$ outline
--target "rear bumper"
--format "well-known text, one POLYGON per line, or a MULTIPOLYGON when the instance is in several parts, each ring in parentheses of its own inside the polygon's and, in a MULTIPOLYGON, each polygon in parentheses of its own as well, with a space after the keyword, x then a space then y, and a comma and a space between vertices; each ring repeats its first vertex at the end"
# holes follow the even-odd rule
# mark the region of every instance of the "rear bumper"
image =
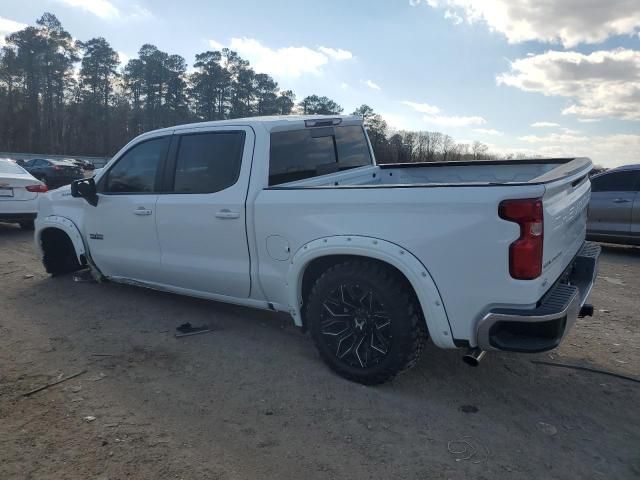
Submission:
POLYGON ((599 245, 586 241, 571 264, 556 283, 539 301, 535 309, 501 308, 492 310, 480 321, 477 331, 478 346, 485 350, 499 350, 534 353, 550 350, 558 346, 573 325, 593 286, 597 273, 597 264, 601 249, 599 245))

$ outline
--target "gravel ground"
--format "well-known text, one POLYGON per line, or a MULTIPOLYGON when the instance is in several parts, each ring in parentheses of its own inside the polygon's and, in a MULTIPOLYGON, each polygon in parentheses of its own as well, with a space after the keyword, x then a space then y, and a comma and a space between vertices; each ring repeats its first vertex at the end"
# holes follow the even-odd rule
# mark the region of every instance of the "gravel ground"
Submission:
POLYGON ((598 282, 590 298, 596 309, 594 318, 581 319, 560 349, 540 355, 489 354, 476 370, 461 363, 462 351, 443 351, 430 344, 417 367, 389 384, 373 388, 353 384, 332 374, 321 362, 309 338, 298 331, 286 316, 117 285, 74 282, 71 276, 52 279, 42 269, 29 233, 0 223, 0 479, 139 479, 386 478, 423 479, 640 478, 640 384, 606 375, 533 364, 532 359, 578 364, 631 376, 640 376, 640 248, 604 247, 598 282), (185 322, 211 324, 212 333, 175 339, 175 327, 185 322), (87 373, 24 399, 20 394, 85 368, 87 373))

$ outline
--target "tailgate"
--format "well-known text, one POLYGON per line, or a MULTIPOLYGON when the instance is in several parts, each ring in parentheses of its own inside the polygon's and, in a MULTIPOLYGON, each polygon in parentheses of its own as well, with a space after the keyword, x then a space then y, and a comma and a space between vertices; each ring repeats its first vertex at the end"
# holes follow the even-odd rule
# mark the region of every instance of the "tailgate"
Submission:
POLYGON ((585 240, 586 232, 587 212, 590 196, 590 183, 588 177, 588 172, 591 167, 590 163, 571 175, 551 182, 545 185, 545 193, 543 197, 544 222, 543 272, 546 276, 555 278, 561 274, 575 256, 582 246, 585 240))

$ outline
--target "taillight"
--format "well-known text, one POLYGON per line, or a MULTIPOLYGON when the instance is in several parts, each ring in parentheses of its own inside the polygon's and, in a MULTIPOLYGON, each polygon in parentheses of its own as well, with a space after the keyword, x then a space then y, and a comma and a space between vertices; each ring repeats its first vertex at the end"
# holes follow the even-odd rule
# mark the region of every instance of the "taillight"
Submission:
POLYGON ((36 185, 30 185, 25 187, 26 190, 30 192, 40 193, 44 193, 48 191, 48 189, 46 185, 42 184, 38 184, 36 185))
POLYGON ((499 216, 503 219, 517 223, 520 227, 520 237, 509 246, 509 268, 511 276, 515 279, 529 280, 539 277, 542 272, 543 246, 544 236, 543 207, 541 198, 529 199, 505 200, 499 204, 499 216))

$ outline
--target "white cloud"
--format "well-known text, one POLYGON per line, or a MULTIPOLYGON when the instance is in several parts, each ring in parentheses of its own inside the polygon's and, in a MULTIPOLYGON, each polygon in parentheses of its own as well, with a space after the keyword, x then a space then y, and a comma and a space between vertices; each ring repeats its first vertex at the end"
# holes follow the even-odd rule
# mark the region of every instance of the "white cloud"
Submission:
POLYGON ((447 9, 444 14, 444 18, 446 19, 450 19, 455 25, 459 25, 463 22, 463 18, 454 10, 447 9))
POLYGON ((223 44, 212 39, 209 39, 208 41, 209 47, 213 49, 214 50, 221 50, 225 47, 224 46, 223 44))
POLYGON ((335 49, 327 47, 319 46, 318 50, 331 58, 335 60, 348 60, 353 58, 353 54, 350 51, 342 49, 335 49))
POLYGON ((120 62, 123 66, 126 65, 131 58, 131 56, 123 52, 119 51, 117 52, 119 59, 120 62))
POLYGON ((210 47, 217 50, 227 47, 235 51, 241 56, 249 60, 252 66, 257 72, 270 74, 277 77, 296 78, 304 74, 321 75, 323 67, 331 61, 342 61, 354 56, 346 50, 321 47, 315 49, 307 47, 286 47, 275 49, 266 46, 256 39, 243 37, 233 37, 227 46, 215 40, 208 40, 210 47))
POLYGON ((518 139, 525 142, 534 144, 537 143, 552 143, 569 144, 583 142, 587 141, 589 137, 583 136, 577 136, 573 134, 560 133, 554 133, 543 136, 531 135, 518 137, 518 139))
POLYGON ((340 88, 344 90, 346 90, 350 88, 349 84, 345 82, 343 82, 340 84, 340 88))
POLYGON ((530 126, 536 128, 556 127, 557 127, 561 126, 557 123, 553 122, 542 121, 538 121, 531 124, 530 126))
POLYGON ((409 123, 409 119, 405 116, 383 111, 379 112, 387 124, 392 131, 405 130, 414 130, 418 128, 415 124, 409 123))
POLYGON ((609 51, 595 51, 588 55, 571 51, 563 52, 551 51, 531 57, 522 58, 512 62, 510 71, 497 76, 498 83, 515 87, 525 91, 541 93, 550 96, 560 96, 573 99, 573 103, 562 111, 563 114, 573 114, 592 118, 611 117, 632 120, 640 120, 640 51, 621 48, 609 51))
POLYGON ((55 0, 72 8, 78 8, 94 15, 104 20, 136 20, 154 17, 151 11, 137 4, 133 3, 128 4, 126 13, 121 10, 108 0, 55 0))
POLYGON ((408 101, 402 101, 401 103, 410 107, 416 111, 421 113, 432 114, 436 114, 440 112, 440 110, 438 107, 425 103, 420 103, 408 101))
POLYGON ((559 42, 569 48, 581 43, 599 43, 614 35, 634 35, 640 27, 640 3, 636 0, 591 0, 440 0, 428 0, 424 2, 417 0, 410 0, 411 5, 425 3, 433 8, 445 9, 445 16, 458 24, 461 17, 471 23, 481 21, 485 22, 491 31, 499 32, 505 35, 510 43, 518 43, 531 40, 554 43, 559 42))
POLYGON ((519 139, 534 146, 531 150, 532 153, 549 157, 570 157, 585 156, 591 158, 595 163, 609 168, 627 164, 636 163, 640 157, 640 135, 628 134, 615 134, 592 136, 588 136, 569 134, 553 134, 542 136, 531 135, 519 139))
POLYGON ((482 125, 486 123, 485 119, 479 116, 457 116, 437 115, 442 112, 439 107, 428 104, 409 101, 402 101, 401 103, 412 108, 414 110, 418 112, 428 114, 423 117, 423 121, 432 124, 448 127, 460 127, 467 126, 482 125))
POLYGON ((504 133, 498 130, 494 129, 477 128, 472 130, 475 132, 484 135, 496 136, 500 136, 504 135, 504 133))
POLYGON ((599 120, 601 119, 589 118, 578 118, 577 121, 583 123, 593 123, 601 121, 599 120))
POLYGON ((486 124, 486 120, 479 116, 455 116, 433 115, 426 115, 422 118, 425 122, 446 127, 461 127, 486 124))
POLYGON ((365 81, 364 80, 365 85, 374 90, 381 90, 381 87, 377 84, 371 80, 370 79, 365 81))
POLYGON ((22 23, 11 20, 6 18, 0 17, 0 46, 3 46, 5 43, 5 36, 9 35, 14 32, 22 29, 28 26, 22 23))
POLYGON ((573 135, 577 135, 583 133, 579 130, 568 128, 562 128, 561 130, 564 134, 573 135))
POLYGON ((95 15, 103 19, 111 19, 120 17, 121 13, 120 10, 107 0, 56 0, 71 7, 79 8, 95 15))

